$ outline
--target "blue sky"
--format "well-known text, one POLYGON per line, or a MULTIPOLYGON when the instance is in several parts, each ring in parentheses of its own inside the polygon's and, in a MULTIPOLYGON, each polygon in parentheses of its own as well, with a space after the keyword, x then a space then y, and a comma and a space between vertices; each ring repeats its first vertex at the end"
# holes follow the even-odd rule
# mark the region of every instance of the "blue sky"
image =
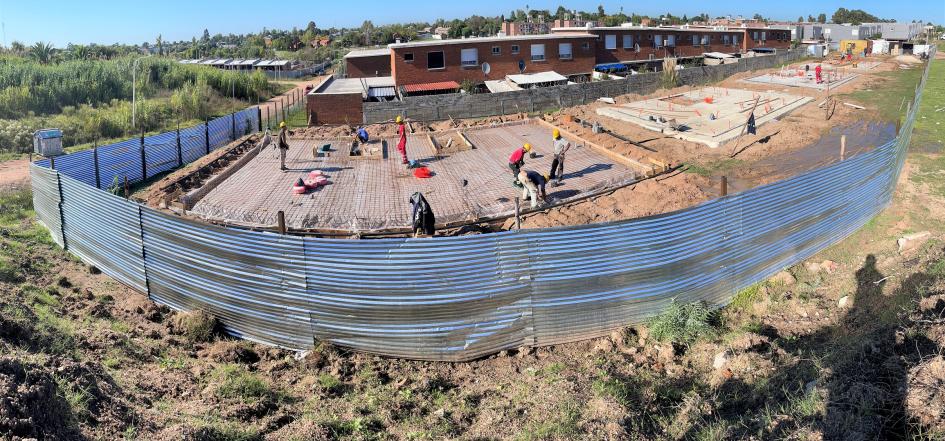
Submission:
POLYGON ((474 14, 489 16, 507 14, 513 9, 524 9, 527 3, 532 9, 556 9, 560 3, 569 9, 593 10, 601 3, 608 12, 617 12, 623 5, 625 13, 656 15, 664 13, 695 15, 704 12, 712 16, 761 14, 776 19, 795 19, 800 15, 825 13, 829 16, 839 7, 862 9, 877 16, 901 21, 930 20, 939 24, 945 22, 945 0, 910 0, 906 1, 864 0, 855 3, 824 0, 797 0, 770 2, 741 0, 711 1, 678 0, 666 2, 568 1, 529 1, 518 3, 495 0, 482 0, 457 2, 437 0, 391 1, 298 1, 294 0, 270 1, 231 0, 227 1, 169 0, 158 2, 120 1, 42 0, 38 1, 0 0, 0 20, 3 24, 2 43, 6 45, 15 40, 24 42, 49 41, 58 46, 74 43, 130 43, 151 42, 161 33, 165 41, 188 40, 193 36, 199 36, 205 27, 213 34, 257 32, 263 28, 279 28, 304 27, 310 19, 322 27, 358 26, 367 18, 378 24, 411 21, 432 21, 438 18, 459 18, 474 14))

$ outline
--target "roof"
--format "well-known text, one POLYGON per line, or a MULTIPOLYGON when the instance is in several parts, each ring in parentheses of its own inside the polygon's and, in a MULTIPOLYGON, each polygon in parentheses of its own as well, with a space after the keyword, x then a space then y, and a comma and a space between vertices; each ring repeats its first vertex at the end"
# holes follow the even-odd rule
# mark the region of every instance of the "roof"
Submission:
POLYGON ((521 90, 521 88, 508 82, 504 80, 488 80, 490 81, 485 81, 485 85, 490 92, 492 93, 511 92, 509 91, 521 90))
POLYGON ((707 52, 703 54, 703 55, 710 58, 737 58, 732 55, 718 52, 707 52))
POLYGON ((564 35, 562 34, 555 34, 555 32, 569 32, 581 31, 585 32, 600 31, 632 31, 673 32, 693 32, 697 33, 714 32, 738 32, 757 29, 788 30, 788 29, 769 27, 750 26, 744 27, 737 26, 727 27, 664 27, 642 26, 601 26, 597 27, 558 27, 552 28, 553 35, 564 35))
POLYGON ((426 46, 490 43, 525 41, 558 39, 567 38, 581 39, 582 38, 598 38, 594 35, 586 33, 576 34, 572 33, 570 34, 551 34, 531 35, 492 37, 480 37, 460 39, 428 40, 403 43, 394 43, 387 46, 391 49, 395 49, 426 46))
MULTIPOLYGON (((354 78, 329 79, 310 93, 313 94, 340 94, 363 93, 367 90, 384 88, 388 87, 393 88, 395 84, 392 76, 386 77, 354 78)), ((377 96, 389 96, 387 95, 374 95, 377 96)))
POLYGON ((566 82, 567 78, 553 71, 546 71, 548 72, 543 72, 531 74, 522 74, 508 75, 507 78, 511 81, 519 85, 530 84, 536 84, 554 82, 566 82))
POLYGON ((344 56, 344 58, 374 57, 377 56, 389 56, 391 52, 391 48, 377 48, 379 49, 357 50, 353 50, 344 56))
POLYGON ((369 87, 367 95, 372 98, 377 97, 392 97, 396 96, 395 87, 391 86, 389 87, 369 87))
POLYGON ((461 88, 460 84, 455 81, 444 81, 442 82, 437 82, 413 84, 403 86, 405 91, 409 93, 432 91, 452 90, 461 88))

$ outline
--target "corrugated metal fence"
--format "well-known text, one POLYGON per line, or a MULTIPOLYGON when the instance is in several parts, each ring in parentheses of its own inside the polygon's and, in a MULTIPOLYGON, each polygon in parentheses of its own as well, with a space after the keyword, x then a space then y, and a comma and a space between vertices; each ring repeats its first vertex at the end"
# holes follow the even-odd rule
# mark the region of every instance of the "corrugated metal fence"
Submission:
POLYGON ((785 180, 667 214, 612 223, 432 239, 340 240, 289 236, 208 225, 165 214, 96 189, 86 183, 87 173, 71 169, 56 172, 36 164, 31 167, 37 216, 65 248, 119 281, 147 293, 153 301, 181 310, 204 309, 218 316, 231 334, 292 349, 310 348, 316 339, 360 350, 399 357, 438 360, 467 360, 508 348, 554 344, 599 336, 659 313, 673 297, 686 302, 703 300, 719 306, 729 302, 736 293, 848 236, 889 204, 911 136, 917 105, 912 106, 896 140, 865 154, 785 180))

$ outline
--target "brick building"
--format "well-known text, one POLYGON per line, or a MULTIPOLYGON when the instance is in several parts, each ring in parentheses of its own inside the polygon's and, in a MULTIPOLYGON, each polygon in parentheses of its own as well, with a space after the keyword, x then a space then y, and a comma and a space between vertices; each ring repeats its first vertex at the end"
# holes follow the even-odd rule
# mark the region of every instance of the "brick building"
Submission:
POLYGON ((590 76, 596 63, 594 48, 596 36, 584 33, 573 34, 478 38, 391 44, 392 74, 396 86, 470 81, 477 84, 493 79, 501 79, 508 75, 522 73, 520 66, 524 66, 525 74, 553 71, 567 77, 590 76), (488 62, 489 74, 485 73, 483 67, 488 62))
POLYGON ((350 52, 344 56, 345 68, 346 77, 353 78, 382 77, 391 76, 391 60, 390 55, 392 51, 388 48, 382 48, 378 49, 360 50, 350 52))
POLYGON ((501 33, 507 36, 538 35, 550 33, 552 26, 546 22, 529 21, 525 22, 516 22, 504 21, 501 25, 501 33))
POLYGON ((697 57, 707 52, 717 52, 731 54, 742 53, 755 48, 789 49, 791 43, 789 30, 760 28, 656 27, 626 26, 614 27, 598 27, 581 29, 569 28, 553 28, 553 35, 565 35, 575 33, 588 33, 595 36, 595 57, 597 63, 614 63, 656 60, 668 57, 697 57))

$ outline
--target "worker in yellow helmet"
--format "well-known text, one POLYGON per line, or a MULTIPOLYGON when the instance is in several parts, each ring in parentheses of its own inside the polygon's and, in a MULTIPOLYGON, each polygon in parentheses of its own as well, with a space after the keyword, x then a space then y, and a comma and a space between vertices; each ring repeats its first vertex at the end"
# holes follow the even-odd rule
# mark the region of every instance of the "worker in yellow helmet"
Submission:
POLYGON ((407 158, 406 148, 407 140, 407 129, 403 119, 399 114, 396 118, 396 123, 398 126, 398 133, 399 139, 397 147, 402 159, 402 164, 406 165, 410 163, 407 158))
POLYGON ((553 145, 554 155, 549 175, 554 181, 551 186, 560 186, 563 178, 565 153, 570 149, 570 143, 564 139, 562 137, 559 129, 554 129, 552 134, 553 136, 553 145))
POLYGON ((523 147, 517 149, 510 155, 509 160, 509 167, 513 173, 513 177, 517 180, 522 167, 524 166, 525 160, 525 156, 532 151, 532 147, 530 143, 525 143, 523 147))
POLYGON ((287 124, 282 120, 279 125, 280 131, 278 137, 278 147, 280 151, 280 169, 285 172, 286 169, 285 162, 287 150, 289 149, 287 124))

